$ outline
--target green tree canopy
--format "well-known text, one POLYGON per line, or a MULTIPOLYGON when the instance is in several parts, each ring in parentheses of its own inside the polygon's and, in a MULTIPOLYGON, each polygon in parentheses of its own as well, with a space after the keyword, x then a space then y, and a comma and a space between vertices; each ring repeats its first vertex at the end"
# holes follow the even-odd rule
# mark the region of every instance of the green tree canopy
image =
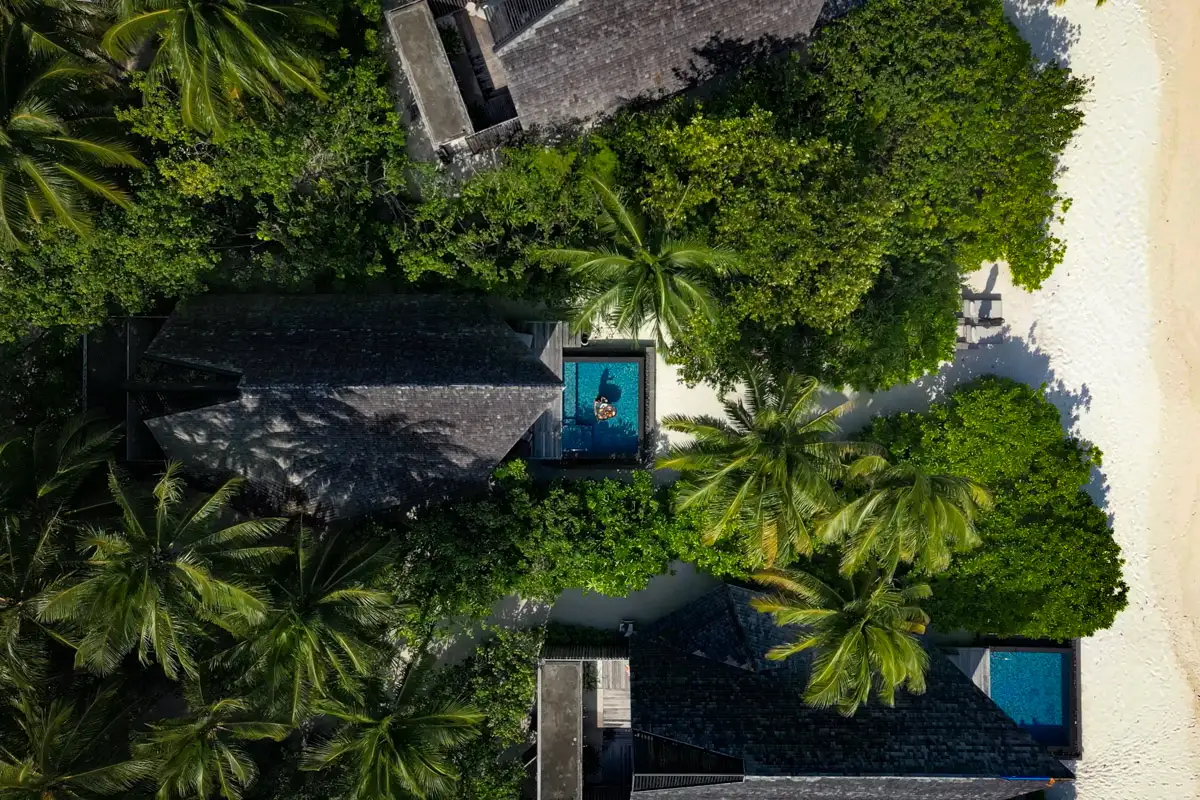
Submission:
POLYGON ((78 415, 61 424, 46 421, 29 432, 0 443, 0 556, 0 685, 29 690, 42 672, 46 630, 37 620, 38 604, 60 576, 58 561, 68 540, 67 522, 77 516, 76 502, 82 485, 107 459, 117 436, 116 428, 94 415, 78 415))
POLYGON ((812 666, 804 697, 806 703, 821 708, 836 707, 844 716, 851 716, 874 696, 885 705, 894 705, 896 690, 902 688, 917 695, 924 692, 929 657, 916 636, 924 632, 929 618, 917 604, 931 595, 927 584, 897 586, 890 575, 877 569, 866 569, 836 586, 811 573, 798 570, 773 570, 755 574, 754 579, 779 592, 775 596, 753 599, 752 604, 759 611, 773 614, 778 625, 800 625, 802 631, 791 644, 778 646, 766 653, 769 659, 780 660, 811 650, 812 666))
POLYGON ((606 325, 636 341, 645 327, 652 326, 660 348, 679 339, 688 321, 698 315, 711 319, 716 315, 712 293, 716 279, 738 266, 735 254, 700 242, 672 238, 667 228, 649 228, 643 215, 615 190, 599 179, 590 175, 600 206, 599 228, 611 242, 597 249, 550 249, 536 252, 539 258, 570 266, 571 276, 586 287, 584 296, 579 298, 573 324, 576 329, 593 329, 606 325))
POLYGON ((533 482, 524 462, 509 462, 497 472, 491 491, 483 497, 424 510, 413 521, 397 527, 400 546, 396 576, 396 594, 418 606, 417 620, 450 622, 461 617, 484 619, 499 599, 512 593, 529 600, 551 601, 565 589, 579 588, 616 597, 645 588, 653 577, 665 572, 673 559, 688 561, 713 574, 745 576, 748 560, 729 542, 704 547, 695 515, 673 512, 670 490, 656 487, 651 473, 637 470, 628 480, 572 480, 548 484, 533 482))
POLYGON ((103 74, 103 66, 84 62, 63 54, 34 49, 18 26, 0 26, 0 62, 2 68, 0 103, 0 248, 10 251, 26 245, 32 230, 51 220, 79 235, 91 230, 91 212, 85 198, 92 196, 120 205, 129 205, 128 194, 103 174, 103 168, 142 166, 129 148, 106 129, 104 118, 92 105, 92 91, 103 74))
POLYGON ((935 404, 927 414, 904 414, 875 421, 867 437, 886 446, 897 463, 908 463, 923 471, 961 475, 988 487, 994 498, 994 507, 978 516, 978 530, 984 545, 953 560, 948 570, 933 581, 934 597, 928 608, 940 630, 963 629, 983 633, 1061 639, 1087 636, 1111 626, 1115 617, 1127 604, 1127 587, 1122 578, 1122 559, 1107 516, 1084 489, 1101 463, 1099 450, 1064 433, 1058 411, 1041 392, 1008 379, 989 376, 957 389, 946 402, 935 404))
POLYGON ((837 418, 844 408, 820 411, 819 385, 814 379, 792 375, 775 378, 759 363, 746 367, 744 399, 724 400, 726 419, 674 415, 663 418, 663 428, 692 436, 692 442, 675 446, 657 463, 660 469, 680 470, 677 501, 681 510, 695 509, 703 515, 706 540, 711 543, 730 536, 741 536, 762 565, 787 564, 796 556, 812 553, 814 518, 835 509, 838 503, 832 484, 845 474, 849 458, 877 450, 874 446, 836 440, 837 418))
POLYGON ((349 772, 351 784, 350 800, 385 800, 406 795, 421 799, 454 797, 453 791, 458 775, 451 758, 453 749, 477 736, 485 715, 477 710, 457 701, 437 698, 427 691, 423 666, 415 663, 406 670, 402 684, 394 694, 381 696, 367 709, 334 704, 325 707, 325 712, 343 724, 331 738, 312 746, 306 753, 303 768, 314 771, 338 764, 349 772))
POLYGON ((396 550, 388 537, 371 535, 353 538, 330 531, 317 538, 311 531, 298 527, 290 558, 269 587, 274 601, 265 619, 223 658, 243 674, 242 685, 256 696, 261 705, 298 726, 311 715, 313 702, 334 696, 362 702, 361 684, 378 668, 387 627, 396 625, 397 615, 404 608, 385 587, 385 578, 392 568, 396 550))
POLYGON ((968 478, 942 474, 929 475, 909 464, 877 468, 865 476, 866 489, 821 523, 820 534, 823 541, 839 545, 841 553, 841 573, 851 575, 873 560, 893 574, 901 563, 912 564, 921 574, 932 575, 943 571, 949 566, 952 554, 964 552, 978 546, 981 541, 975 529, 975 520, 981 509, 988 507, 992 499, 983 487, 968 478))
POLYGON ((189 714, 150 723, 148 732, 140 737, 133 749, 140 762, 152 765, 153 778, 158 784, 157 800, 222 798, 226 800, 241 800, 245 791, 254 784, 258 774, 257 764, 239 743, 266 740, 281 741, 291 732, 291 726, 257 718, 251 712, 251 704, 244 699, 226 698, 206 703, 198 691, 194 690, 189 714))
POLYGON ((177 464, 170 464, 150 495, 131 492, 112 473, 109 490, 122 515, 117 525, 93 530, 82 539, 88 555, 84 569, 48 599, 38 615, 45 622, 66 622, 80 630, 75 662, 103 675, 113 672, 127 654, 135 651, 141 664, 157 662, 169 678, 199 675, 193 653, 194 643, 206 622, 233 631, 263 620, 266 607, 260 596, 237 579, 236 568, 268 563, 286 554, 286 549, 261 544, 265 538, 282 530, 285 519, 251 519, 226 525, 221 519, 241 481, 231 480, 190 507, 185 506, 185 490, 177 464))
POLYGON ((246 0, 118 0, 115 5, 117 19, 104 35, 102 45, 113 58, 131 57, 150 42, 154 49, 148 74, 156 81, 172 80, 179 90, 181 116, 188 127, 207 133, 220 133, 231 115, 230 102, 248 96, 281 103, 281 90, 306 91, 321 97, 319 62, 301 38, 308 32, 334 33, 334 25, 310 6, 290 0, 260 4, 246 0))
POLYGON ((145 761, 129 759, 126 744, 126 717, 118 707, 113 692, 105 690, 80 698, 76 703, 69 697, 49 699, 25 692, 10 700, 6 721, 18 736, 0 748, 0 797, 4 800, 86 800, 111 796, 126 797, 133 787, 151 775, 152 765, 145 761))
POLYGON ((678 103, 654 112, 622 115, 604 133, 621 163, 622 181, 645 196, 647 208, 667 215, 679 229, 742 253, 748 278, 729 285, 719 321, 690 332, 673 351, 689 380, 734 380, 741 360, 765 357, 776 369, 814 375, 829 384, 876 388, 911 379, 952 356, 960 277, 988 260, 1006 259, 1017 284, 1035 289, 1062 259, 1064 248, 1051 225, 1070 205, 1057 189, 1058 159, 1080 124, 1086 84, 1062 66, 1039 64, 997 0, 886 0, 864 4, 817 31, 805 57, 777 60, 748 73, 702 104, 678 103))

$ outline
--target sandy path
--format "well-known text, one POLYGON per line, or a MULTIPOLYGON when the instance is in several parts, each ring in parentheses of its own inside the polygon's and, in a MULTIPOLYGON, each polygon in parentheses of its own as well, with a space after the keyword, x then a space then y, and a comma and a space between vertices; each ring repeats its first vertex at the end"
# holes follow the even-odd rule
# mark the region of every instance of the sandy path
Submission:
POLYGON ((1200 4, 1193 0, 1170 0, 1152 4, 1151 17, 1157 50, 1164 70, 1161 140, 1158 158, 1158 182, 1152 200, 1152 284, 1155 313, 1155 364, 1165 395, 1172 400, 1162 408, 1159 483, 1154 490, 1153 547, 1152 565, 1175 636, 1176 653, 1186 669, 1194 698, 1200 695, 1200 461, 1194 452, 1200 441, 1200 254, 1196 246, 1196 228, 1200 218, 1200 4))

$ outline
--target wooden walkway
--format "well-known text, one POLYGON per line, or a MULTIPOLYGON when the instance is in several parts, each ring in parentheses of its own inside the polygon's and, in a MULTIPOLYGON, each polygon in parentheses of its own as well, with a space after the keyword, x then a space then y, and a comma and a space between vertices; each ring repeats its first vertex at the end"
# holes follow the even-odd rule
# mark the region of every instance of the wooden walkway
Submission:
POLYGON ((631 728, 631 717, 629 667, 629 660, 610 660, 598 662, 600 671, 598 685, 600 717, 600 728, 631 728))

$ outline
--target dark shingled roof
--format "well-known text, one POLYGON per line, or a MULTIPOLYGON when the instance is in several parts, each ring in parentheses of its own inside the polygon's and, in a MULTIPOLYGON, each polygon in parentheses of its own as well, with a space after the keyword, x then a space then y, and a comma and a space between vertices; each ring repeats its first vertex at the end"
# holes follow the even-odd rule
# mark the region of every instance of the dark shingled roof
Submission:
POLYGON ((561 383, 485 304, 461 298, 421 296, 206 296, 183 302, 148 349, 147 357, 239 374, 239 399, 146 421, 168 456, 207 472, 241 474, 270 492, 295 496, 328 516, 347 517, 391 507, 417 505, 482 482, 540 415, 561 399, 561 383))
POLYGON ((546 125, 604 114, 635 98, 673 93, 697 79, 705 79, 747 60, 750 54, 794 44, 812 32, 825 0, 791 0, 771 2, 760 0, 567 0, 524 33, 498 48, 517 110, 525 125, 546 125))
POLYGON ((747 782, 712 794, 695 790, 687 797, 766 798, 805 797, 837 799, 850 798, 1009 798, 1041 788, 1052 779, 1071 779, 1072 773, 1022 730, 945 658, 933 652, 925 695, 900 694, 893 709, 874 704, 862 707, 853 718, 806 706, 801 699, 807 663, 802 656, 781 663, 764 661, 759 655, 790 635, 749 606, 753 591, 723 585, 636 636, 631 647, 631 699, 633 728, 745 760, 747 782))

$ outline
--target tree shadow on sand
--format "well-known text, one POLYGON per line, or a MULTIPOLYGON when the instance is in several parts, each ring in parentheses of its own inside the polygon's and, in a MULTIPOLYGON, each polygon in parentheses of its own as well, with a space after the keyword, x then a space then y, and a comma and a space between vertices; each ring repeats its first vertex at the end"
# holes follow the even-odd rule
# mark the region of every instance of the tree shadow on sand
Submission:
POLYGON ((1005 13, 1031 47, 1035 58, 1044 63, 1055 62, 1062 66, 1069 66, 1070 50, 1080 40, 1080 27, 1056 12, 1053 0, 1004 0, 1005 13))
MULTIPOLYGON (((1064 430, 1071 436, 1083 440, 1078 431, 1079 416, 1091 407, 1092 397, 1088 385, 1070 386, 1057 376, 1050 362, 1050 355, 1039 347, 1036 323, 1023 333, 1016 332, 1010 324, 1002 327, 1003 341, 974 350, 958 351, 953 361, 942 366, 939 371, 911 383, 881 392, 858 394, 828 391, 824 399, 827 406, 850 400, 852 405, 842 419, 843 430, 849 432, 861 430, 873 417, 909 411, 924 412, 933 403, 944 399, 959 386, 986 375, 997 375, 1010 378, 1034 387, 1043 387, 1046 399, 1058 409, 1064 430)), ((1101 468, 1093 466, 1090 482, 1084 488, 1100 508, 1108 512, 1110 525, 1113 519, 1109 504, 1110 486, 1101 468)))

